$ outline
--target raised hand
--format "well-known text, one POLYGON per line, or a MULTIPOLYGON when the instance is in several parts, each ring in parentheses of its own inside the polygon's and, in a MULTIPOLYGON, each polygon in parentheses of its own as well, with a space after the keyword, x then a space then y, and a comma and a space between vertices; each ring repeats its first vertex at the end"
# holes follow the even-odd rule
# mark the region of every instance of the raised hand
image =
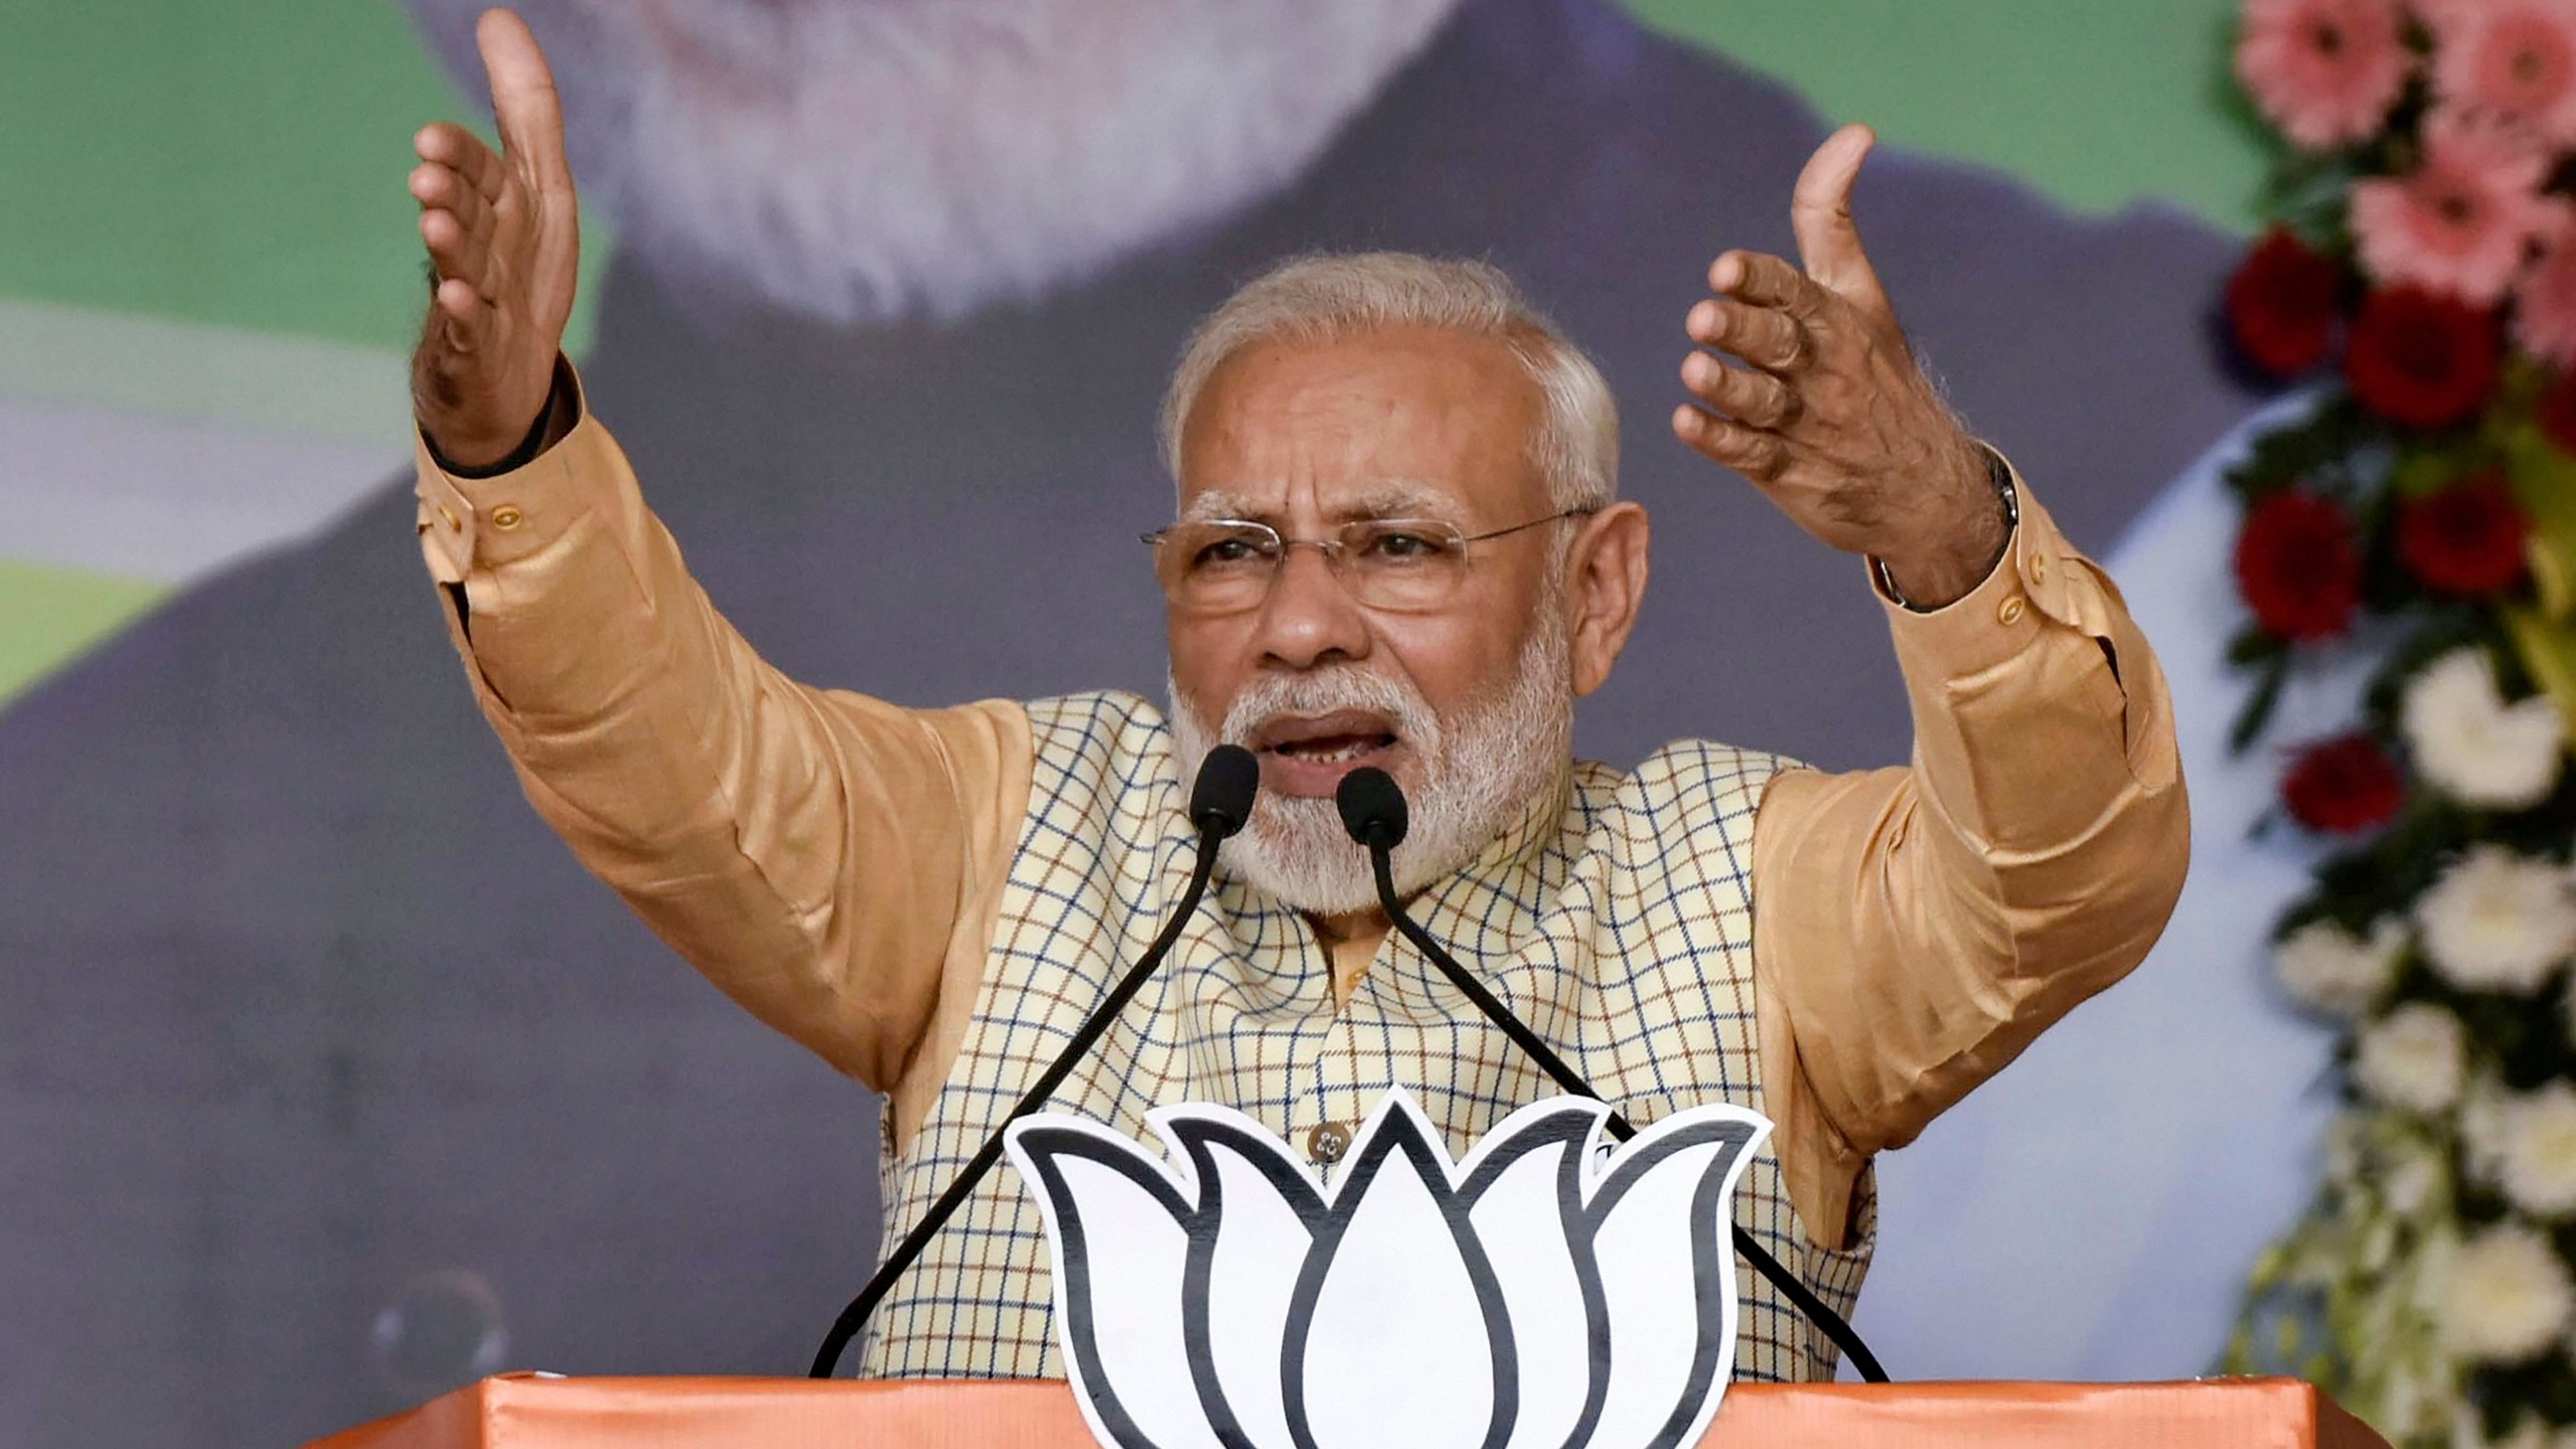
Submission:
POLYGON ((553 369, 574 298, 579 244, 575 189, 565 154, 561 112, 550 68, 527 25, 507 9, 483 13, 476 30, 504 150, 499 155, 461 126, 441 122, 423 128, 414 139, 421 162, 410 174, 409 189, 420 205, 419 228, 435 269, 432 302, 413 361, 412 385, 416 419, 444 458, 467 467, 485 466, 507 457, 530 431, 551 397, 553 369))
POLYGON ((1927 607, 1949 602, 1976 587, 2003 549, 2006 525, 1981 453, 1952 416, 1920 369, 1862 245, 1849 208, 1853 186, 1876 137, 1856 124, 1831 135, 1801 171, 1791 216, 1804 270, 1776 256, 1729 250, 1709 268, 1713 297, 1696 303, 1685 318, 1688 337, 1735 360, 1695 349, 1682 362, 1682 380, 1702 405, 1684 404, 1673 415, 1673 429, 1684 442, 1753 482, 1807 531, 1835 548, 1877 556, 1908 601, 1927 607))

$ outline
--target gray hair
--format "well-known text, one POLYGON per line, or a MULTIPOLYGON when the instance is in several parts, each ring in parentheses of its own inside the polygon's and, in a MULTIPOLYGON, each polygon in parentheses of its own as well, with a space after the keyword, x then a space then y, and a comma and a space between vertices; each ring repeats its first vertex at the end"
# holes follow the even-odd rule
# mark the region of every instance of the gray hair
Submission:
POLYGON ((1201 322, 1186 343, 1167 390, 1159 424, 1165 467, 1178 479, 1182 430, 1202 388, 1223 362, 1249 345, 1273 341, 1326 341, 1387 327, 1420 327, 1497 340, 1511 350, 1542 392, 1543 412, 1529 450, 1555 508, 1602 507, 1617 496, 1618 428, 1615 403, 1595 364, 1497 268, 1484 262, 1392 252, 1308 255, 1288 260, 1246 285, 1201 322))

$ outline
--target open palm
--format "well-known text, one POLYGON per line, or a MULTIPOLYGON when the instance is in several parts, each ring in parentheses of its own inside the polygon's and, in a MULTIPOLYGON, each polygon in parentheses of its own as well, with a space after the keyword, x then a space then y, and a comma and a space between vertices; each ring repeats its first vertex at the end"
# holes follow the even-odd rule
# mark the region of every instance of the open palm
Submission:
POLYGON ((503 146, 498 154, 462 126, 442 122, 423 127, 414 140, 420 163, 410 174, 410 191, 420 205, 419 227, 435 271, 431 308, 413 360, 415 417, 445 458, 470 467, 506 457, 534 425, 549 399, 554 365, 575 293, 579 245, 576 193, 565 152, 562 113, 550 68, 526 23, 508 10, 485 11, 476 31, 503 146))

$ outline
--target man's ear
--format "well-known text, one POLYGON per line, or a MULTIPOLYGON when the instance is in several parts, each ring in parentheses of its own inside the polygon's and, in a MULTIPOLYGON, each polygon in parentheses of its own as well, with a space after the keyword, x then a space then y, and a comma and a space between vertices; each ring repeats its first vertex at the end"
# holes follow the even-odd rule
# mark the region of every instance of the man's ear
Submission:
POLYGON ((1647 510, 1633 501, 1616 502, 1587 520, 1575 540, 1567 563, 1573 687, 1577 696, 1593 693, 1606 681, 1636 622, 1648 579, 1650 530, 1647 510))

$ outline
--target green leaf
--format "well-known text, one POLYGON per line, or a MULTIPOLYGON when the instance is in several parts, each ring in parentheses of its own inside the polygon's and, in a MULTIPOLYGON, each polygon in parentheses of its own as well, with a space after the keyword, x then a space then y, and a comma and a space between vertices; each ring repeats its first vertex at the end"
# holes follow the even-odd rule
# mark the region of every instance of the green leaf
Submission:
POLYGON ((2553 445, 2535 424, 2524 422, 2507 430, 2503 445, 2506 473, 2516 501, 2531 520, 2534 574, 2545 612, 2562 617, 2576 606, 2576 460, 2553 445))
POLYGON ((2479 466, 2486 450, 2471 440, 2457 440, 2445 444, 2414 447, 2403 452, 2391 469, 2390 480, 2393 489, 2400 497, 2419 498, 2436 493, 2479 466))
POLYGON ((2228 663, 2239 666, 2256 664, 2287 655, 2291 646, 2288 642, 2264 630, 2259 623, 2248 622, 2229 642, 2225 657, 2228 663))
POLYGON ((2538 610, 2508 606, 2502 616, 2516 654, 2532 682, 2553 701, 2563 719, 2576 720, 2576 633, 2566 622, 2547 619, 2538 610))
POLYGON ((2347 395, 2338 390, 2327 393, 2308 414, 2263 433, 2252 441, 2245 456, 2225 472, 2227 485, 2248 503, 2300 483, 2339 496, 2350 492, 2349 470, 2354 455, 2386 434, 2347 395))
POLYGON ((2253 690, 2239 711, 2229 731, 2228 742, 2231 753, 2242 753, 2263 730, 2276 710, 2289 671, 2291 656, 2286 649, 2266 660, 2253 690))

